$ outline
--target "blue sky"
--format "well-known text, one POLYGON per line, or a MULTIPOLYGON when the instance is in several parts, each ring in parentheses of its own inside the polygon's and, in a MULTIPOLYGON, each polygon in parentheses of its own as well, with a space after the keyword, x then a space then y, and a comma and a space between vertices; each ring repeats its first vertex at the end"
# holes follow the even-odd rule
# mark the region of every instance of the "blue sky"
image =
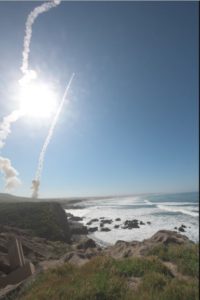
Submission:
MULTIPOLYGON (((69 95, 70 103, 64 107, 46 155, 41 184, 40 196, 73 196, 162 192, 175 192, 196 191, 198 187, 198 28, 198 2, 170 2, 62 2, 59 6, 40 16, 34 24, 31 44, 30 67, 37 70, 38 74, 47 81, 53 81, 60 97, 72 72, 76 73, 69 95)), ((0 56, 0 118, 11 112, 16 106, 15 91, 18 80, 21 76, 20 70, 25 22, 28 14, 39 2, 5 2, 0 2, 0 35, 1 39, 0 56)), ((19 171, 23 186, 12 192, 20 195, 31 195, 30 186, 36 170, 38 156, 50 125, 50 120, 34 120, 23 117, 13 125, 5 147, 1 151, 1 155, 10 158, 15 168, 19 171)), ((3 178, 0 177, 0 190, 3 191, 3 178)))

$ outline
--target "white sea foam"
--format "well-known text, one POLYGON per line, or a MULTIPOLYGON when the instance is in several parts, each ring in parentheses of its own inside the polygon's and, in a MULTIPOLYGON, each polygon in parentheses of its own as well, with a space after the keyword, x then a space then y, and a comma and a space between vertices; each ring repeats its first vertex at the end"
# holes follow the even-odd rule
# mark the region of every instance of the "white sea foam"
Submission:
POLYGON ((171 212, 186 214, 194 217, 198 217, 199 216, 198 212, 194 212, 189 210, 184 209, 180 207, 169 206, 165 205, 158 205, 156 206, 162 210, 168 211, 171 212))
MULTIPOLYGON (((163 202, 158 202, 154 203, 141 197, 131 197, 121 198, 100 199, 96 199, 82 202, 83 209, 74 209, 66 210, 76 216, 84 217, 82 222, 86 225, 86 223, 95 218, 99 219, 99 221, 93 224, 94 227, 98 226, 98 230, 90 235, 94 239, 99 243, 104 245, 113 244, 118 240, 123 240, 127 241, 136 240, 142 241, 142 240, 150 237, 159 230, 163 229, 174 230, 175 227, 178 228, 183 224, 187 226, 186 231, 184 234, 194 241, 198 241, 199 237, 198 224, 198 214, 195 210, 199 209, 194 202, 176 202, 178 201, 170 202, 169 201, 163 202), (140 228, 130 230, 121 228, 121 227, 126 220, 131 220, 136 218, 145 223, 145 225, 141 225, 140 228), (105 224, 112 231, 106 232, 102 232, 99 225, 101 217, 114 220, 112 224, 105 224), (173 214, 165 214, 166 210, 175 212, 173 214), (118 229, 113 228, 115 224, 121 225, 118 229), (116 218, 120 218, 122 221, 115 221, 116 218), (151 224, 146 224, 149 220, 151 224)), ((80 206, 80 203, 76 205, 80 206)))
POLYGON ((145 203, 151 205, 155 205, 155 204, 148 200, 144 200, 145 203))

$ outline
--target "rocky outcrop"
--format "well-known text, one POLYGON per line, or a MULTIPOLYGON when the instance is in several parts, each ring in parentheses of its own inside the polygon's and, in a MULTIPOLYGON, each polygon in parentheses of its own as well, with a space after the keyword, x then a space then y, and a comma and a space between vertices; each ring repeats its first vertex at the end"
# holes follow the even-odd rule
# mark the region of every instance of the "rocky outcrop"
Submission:
POLYGON ((17 237, 21 241, 24 254, 26 261, 30 261, 36 265, 41 261, 46 260, 57 259, 65 253, 71 249, 71 245, 64 242, 58 241, 51 241, 44 238, 36 237, 32 235, 30 231, 26 230, 22 230, 14 228, 7 226, 0 226, 0 248, 1 246, 0 255, 1 259, 0 260, 0 270, 6 274, 9 270, 7 267, 9 266, 7 254, 8 254, 8 244, 11 237, 13 236, 17 237))
POLYGON ((169 244, 179 244, 192 243, 187 237, 176 232, 174 231, 163 230, 159 231, 150 238, 143 241, 142 242, 138 241, 127 242, 123 241, 117 241, 115 245, 113 246, 109 246, 105 251, 106 254, 111 256, 115 258, 119 258, 135 256, 141 256, 145 255, 152 249, 156 246, 160 244, 168 245, 169 244))

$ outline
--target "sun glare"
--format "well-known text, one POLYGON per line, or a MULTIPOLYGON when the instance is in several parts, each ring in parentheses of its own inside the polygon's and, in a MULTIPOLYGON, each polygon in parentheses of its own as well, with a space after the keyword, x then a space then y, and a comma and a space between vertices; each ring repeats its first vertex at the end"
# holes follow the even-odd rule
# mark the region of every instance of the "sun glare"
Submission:
POLYGON ((42 83, 38 83, 36 82, 32 83, 23 84, 20 88, 20 98, 19 96, 20 104, 20 110, 23 114, 31 117, 42 118, 47 118, 51 116, 55 111, 57 106, 57 101, 56 96, 54 92, 51 87, 42 83))

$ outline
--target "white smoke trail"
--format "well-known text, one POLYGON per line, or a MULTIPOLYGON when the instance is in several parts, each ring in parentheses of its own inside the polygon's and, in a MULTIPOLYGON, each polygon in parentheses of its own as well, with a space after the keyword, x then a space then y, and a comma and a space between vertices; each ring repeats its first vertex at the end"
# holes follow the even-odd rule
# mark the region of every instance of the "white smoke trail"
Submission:
MULTIPOLYGON (((33 24, 38 16, 43 13, 60 4, 61 0, 52 0, 42 4, 42 5, 38 6, 32 10, 28 16, 26 23, 25 30, 24 45, 23 43, 22 64, 21 69, 23 76, 19 81, 20 84, 26 84, 37 77, 36 71, 29 69, 29 58, 30 46, 32 34, 32 28, 33 24)), ((18 185, 21 181, 17 178, 18 172, 13 168, 9 159, 0 156, 0 171, 4 174, 6 182, 5 188, 10 189, 18 185)), ((7 137, 11 131, 11 123, 16 122, 23 114, 21 110, 16 110, 9 114, 8 116, 4 117, 2 122, 0 125, 0 149, 5 145, 5 141, 7 137)))
POLYGON ((48 133, 42 148, 41 152, 39 156, 38 164, 36 173, 35 178, 32 182, 32 187, 33 191, 32 196, 33 198, 37 198, 40 184, 40 180, 44 162, 44 160, 47 148, 51 139, 57 122, 61 111, 63 106, 69 89, 75 74, 73 73, 66 88, 60 104, 59 106, 52 122, 48 133))
POLYGON ((46 12, 52 8, 53 8, 60 4, 61 0, 53 0, 44 3, 36 7, 32 10, 28 16, 26 23, 25 30, 24 45, 22 57, 23 55, 21 70, 25 77, 25 78, 32 79, 36 76, 36 72, 32 70, 29 70, 29 58, 30 46, 32 34, 32 27, 37 17, 41 14, 45 12, 46 12))

